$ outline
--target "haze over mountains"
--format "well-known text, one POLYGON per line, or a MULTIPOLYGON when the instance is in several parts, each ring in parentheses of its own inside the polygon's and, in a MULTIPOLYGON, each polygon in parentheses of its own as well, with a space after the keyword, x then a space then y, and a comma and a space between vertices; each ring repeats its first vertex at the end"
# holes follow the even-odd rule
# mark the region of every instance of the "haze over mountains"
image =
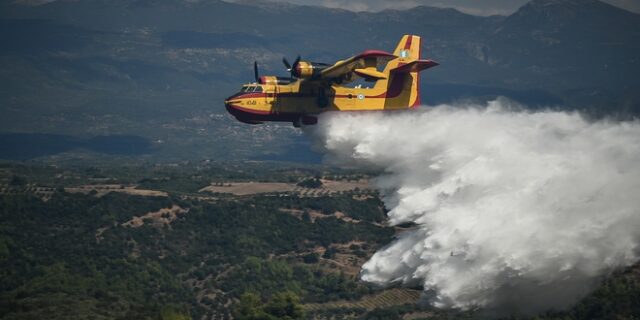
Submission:
MULTIPOLYGON (((380 0, 273 0, 263 0, 267 1, 280 2, 285 1, 291 3, 303 5, 315 5, 333 8, 338 8, 350 10, 358 12, 363 11, 380 11, 389 9, 400 10, 410 9, 419 6, 430 6, 444 8, 453 8, 462 12, 481 16, 500 15, 509 15, 517 11, 520 7, 528 2, 528 0, 485 0, 481 1, 475 0, 396 0, 392 1, 380 0)), ((636 13, 640 13, 640 2, 633 0, 600 0, 602 1, 636 13)), ((252 0, 227 0, 231 2, 250 1, 252 0)), ((39 0, 42 1, 56 1, 54 0, 39 0)))
POLYGON ((286 75, 280 60, 284 55, 291 59, 298 54, 313 61, 332 62, 369 49, 391 50, 402 34, 413 33, 423 36, 423 55, 442 64, 426 72, 422 82, 423 102, 434 104, 470 98, 489 99, 499 95, 507 96, 534 108, 553 106, 583 110, 595 116, 610 115, 630 117, 640 114, 640 16, 596 0, 533 0, 509 16, 478 17, 447 8, 420 7, 409 10, 355 13, 343 10, 260 2, 231 3, 213 0, 196 2, 181 0, 96 0, 92 1, 59 1, 37 6, 6 3, 0 5, 0 64, 0 91, 1 125, 6 132, 64 134, 77 137, 115 135, 143 136, 153 142, 154 156, 178 159, 222 158, 227 159, 259 158, 285 152, 297 135, 288 125, 252 127, 238 124, 226 115, 222 101, 244 83, 252 80, 251 62, 257 60, 263 74, 286 75))

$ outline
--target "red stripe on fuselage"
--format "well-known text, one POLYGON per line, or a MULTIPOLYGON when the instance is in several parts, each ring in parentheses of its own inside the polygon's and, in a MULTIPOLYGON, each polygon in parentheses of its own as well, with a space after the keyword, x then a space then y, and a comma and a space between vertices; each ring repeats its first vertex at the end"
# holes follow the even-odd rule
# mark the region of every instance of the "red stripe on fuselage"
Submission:
POLYGON ((413 36, 409 36, 405 44, 405 45, 404 49, 406 50, 410 49, 412 42, 413 36))
MULTIPOLYGON (((417 79, 416 84, 416 100, 412 106, 410 107, 412 108, 416 108, 421 105, 420 85, 420 76, 419 72, 417 73, 416 74, 417 79)), ((418 60, 421 59, 421 46, 418 46, 418 60)))
POLYGON ((272 121, 286 121, 284 122, 296 121, 300 117, 304 115, 303 113, 277 113, 246 108, 231 104, 227 104, 226 108, 228 112, 237 118, 245 121, 246 122, 255 121, 253 122, 272 121))
POLYGON ((267 115, 272 114, 271 112, 247 108, 231 104, 227 104, 226 107, 229 112, 234 115, 249 115, 247 114, 256 115, 267 115))

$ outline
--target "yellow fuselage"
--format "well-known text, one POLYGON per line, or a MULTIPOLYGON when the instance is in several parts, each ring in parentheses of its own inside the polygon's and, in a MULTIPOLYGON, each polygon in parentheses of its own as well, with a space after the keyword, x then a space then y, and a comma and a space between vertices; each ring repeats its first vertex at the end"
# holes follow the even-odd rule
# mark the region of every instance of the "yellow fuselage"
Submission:
POLYGON ((260 83, 243 85, 242 91, 228 98, 225 102, 227 110, 239 120, 248 123, 255 124, 267 121, 290 121, 296 124, 313 124, 316 120, 315 116, 325 111, 376 111, 409 109, 420 105, 419 80, 419 69, 414 65, 420 56, 420 37, 408 35, 403 37, 393 55, 377 51, 367 51, 356 57, 362 57, 362 64, 355 64, 353 72, 362 77, 370 77, 375 80, 370 88, 365 85, 351 87, 327 81, 317 81, 313 79, 298 79, 290 82, 274 77, 260 77, 260 83), (375 65, 370 65, 367 57, 385 55, 392 57, 382 72, 376 70, 375 65))
POLYGON ((300 121, 314 123, 313 116, 326 111, 372 111, 408 109, 419 105, 419 92, 415 89, 418 85, 417 73, 405 73, 396 75, 391 75, 387 85, 386 80, 379 80, 378 82, 384 81, 383 85, 376 84, 373 88, 353 88, 336 85, 325 88, 317 86, 311 86, 305 87, 305 82, 299 80, 289 84, 251 84, 243 86, 249 91, 239 93, 226 100, 227 110, 240 120, 249 123, 260 123, 266 121, 300 121))

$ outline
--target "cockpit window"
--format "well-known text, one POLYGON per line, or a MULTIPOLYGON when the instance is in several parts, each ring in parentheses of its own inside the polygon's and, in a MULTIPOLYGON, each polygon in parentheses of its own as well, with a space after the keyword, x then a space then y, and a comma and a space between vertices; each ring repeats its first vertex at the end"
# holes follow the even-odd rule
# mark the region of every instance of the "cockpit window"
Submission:
POLYGON ((243 86, 240 92, 243 93, 259 92, 263 92, 263 88, 260 86, 243 86))

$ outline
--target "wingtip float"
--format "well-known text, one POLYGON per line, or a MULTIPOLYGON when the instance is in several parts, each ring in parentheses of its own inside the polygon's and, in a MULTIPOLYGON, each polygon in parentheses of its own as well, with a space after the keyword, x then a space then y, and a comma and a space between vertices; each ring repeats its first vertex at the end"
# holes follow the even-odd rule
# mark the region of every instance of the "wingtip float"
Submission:
POLYGON ((283 61, 291 77, 259 76, 257 63, 254 63, 255 82, 243 85, 241 91, 226 99, 225 104, 227 111, 243 123, 258 124, 268 121, 292 122, 295 127, 317 124, 317 114, 328 111, 378 111, 412 109, 420 105, 419 80, 419 72, 439 64, 430 60, 422 60, 420 56, 421 37, 413 35, 404 35, 393 53, 377 50, 369 50, 347 59, 339 61, 332 65, 301 60, 299 55, 291 65, 285 57, 283 61), (359 85, 349 88, 348 84, 360 80, 373 83, 370 88, 359 85))

